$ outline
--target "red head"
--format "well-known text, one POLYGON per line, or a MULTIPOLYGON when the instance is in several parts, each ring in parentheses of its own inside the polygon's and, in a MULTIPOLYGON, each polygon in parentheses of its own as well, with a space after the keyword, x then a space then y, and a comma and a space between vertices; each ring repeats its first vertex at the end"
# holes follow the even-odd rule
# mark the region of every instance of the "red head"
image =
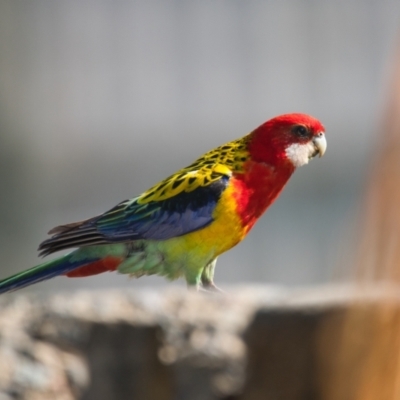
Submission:
POLYGON ((251 138, 248 147, 252 160, 265 163, 276 166, 283 164, 293 168, 306 164, 309 160, 317 155, 322 156, 326 149, 326 142, 323 125, 316 119, 306 114, 295 113, 278 116, 266 122, 257 128, 250 134, 251 138))

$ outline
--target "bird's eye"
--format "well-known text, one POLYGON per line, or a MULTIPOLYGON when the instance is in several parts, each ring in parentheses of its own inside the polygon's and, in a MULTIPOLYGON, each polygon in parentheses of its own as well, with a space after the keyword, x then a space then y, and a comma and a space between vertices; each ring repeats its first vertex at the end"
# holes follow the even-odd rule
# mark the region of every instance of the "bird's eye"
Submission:
POLYGON ((300 137, 304 137, 308 136, 309 133, 307 128, 305 126, 301 125, 295 125, 292 130, 295 135, 300 137))

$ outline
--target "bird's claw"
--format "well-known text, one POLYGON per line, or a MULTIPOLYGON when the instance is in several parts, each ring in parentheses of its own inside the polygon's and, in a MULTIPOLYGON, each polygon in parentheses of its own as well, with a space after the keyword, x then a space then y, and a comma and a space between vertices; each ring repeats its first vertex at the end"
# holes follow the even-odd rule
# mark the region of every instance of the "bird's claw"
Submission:
POLYGON ((223 290, 221 289, 212 282, 206 282, 208 283, 203 283, 201 287, 200 286, 201 290, 208 292, 213 292, 225 295, 228 294, 223 290))

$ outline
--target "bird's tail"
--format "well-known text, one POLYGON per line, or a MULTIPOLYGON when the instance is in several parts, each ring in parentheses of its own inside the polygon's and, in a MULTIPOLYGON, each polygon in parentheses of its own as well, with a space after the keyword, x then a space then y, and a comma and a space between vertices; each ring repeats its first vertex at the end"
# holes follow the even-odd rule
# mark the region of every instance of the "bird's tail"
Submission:
POLYGON ((101 257, 93 255, 91 256, 82 256, 77 250, 56 259, 46 262, 34 267, 6 278, 0 281, 0 294, 3 293, 16 290, 30 285, 45 280, 61 275, 65 275, 69 277, 83 277, 98 274, 107 271, 114 271, 123 259, 116 257, 101 257))

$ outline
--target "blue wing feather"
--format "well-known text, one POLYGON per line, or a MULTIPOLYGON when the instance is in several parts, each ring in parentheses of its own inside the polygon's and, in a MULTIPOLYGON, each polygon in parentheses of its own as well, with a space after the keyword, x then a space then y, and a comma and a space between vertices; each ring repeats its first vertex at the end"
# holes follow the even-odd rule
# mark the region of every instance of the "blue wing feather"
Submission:
POLYGON ((199 186, 191 191, 185 191, 183 186, 177 194, 162 200, 141 203, 141 197, 120 203, 112 209, 101 215, 82 222, 69 224, 54 228, 50 233, 55 233, 51 238, 41 243, 39 250, 41 255, 46 255, 61 250, 74 247, 121 242, 144 239, 164 240, 186 234, 205 227, 213 221, 213 212, 219 199, 229 182, 229 175, 220 174, 220 178, 204 186, 199 186))
POLYGON ((143 239, 148 239, 163 240, 182 235, 197 230, 210 224, 213 220, 212 214, 220 196, 228 182, 228 177, 222 176, 220 180, 214 182, 207 186, 202 186, 197 188, 191 192, 181 192, 173 197, 160 201, 155 201, 144 204, 140 204, 137 198, 125 208, 121 209, 111 220, 107 213, 102 216, 94 223, 98 231, 111 241, 116 241, 143 239))

